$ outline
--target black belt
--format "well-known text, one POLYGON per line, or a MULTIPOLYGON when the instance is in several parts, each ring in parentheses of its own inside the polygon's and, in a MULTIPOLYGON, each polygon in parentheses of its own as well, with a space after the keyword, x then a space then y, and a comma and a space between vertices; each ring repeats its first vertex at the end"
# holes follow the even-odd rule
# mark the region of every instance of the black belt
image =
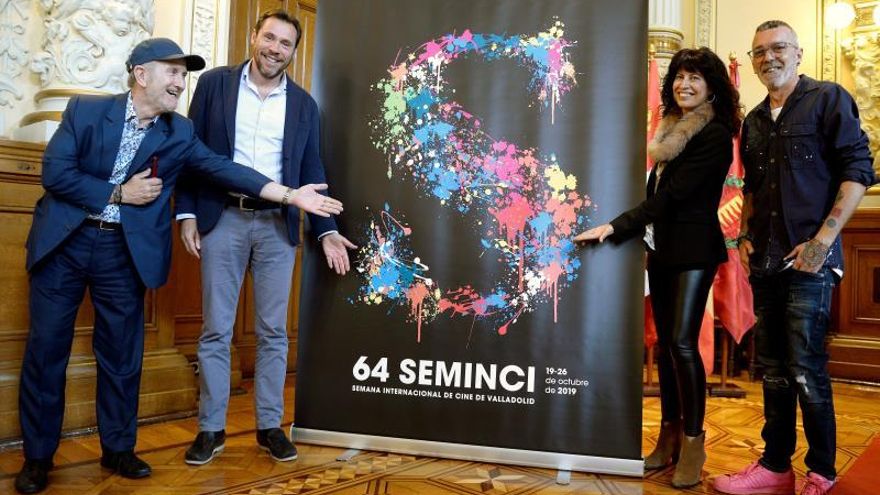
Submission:
POLYGON ((121 223, 111 222, 89 218, 86 218, 83 225, 100 229, 100 230, 113 231, 121 231, 122 227, 121 223))
POLYGON ((226 206, 235 207, 243 211, 266 210, 280 208, 280 204, 260 199, 251 198, 246 196, 229 196, 226 202, 226 206))

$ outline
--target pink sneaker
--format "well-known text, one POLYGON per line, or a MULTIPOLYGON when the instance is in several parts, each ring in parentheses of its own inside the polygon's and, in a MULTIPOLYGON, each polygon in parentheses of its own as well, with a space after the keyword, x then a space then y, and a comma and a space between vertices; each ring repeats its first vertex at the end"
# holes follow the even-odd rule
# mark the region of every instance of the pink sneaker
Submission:
MULTIPOLYGON (((763 467, 756 461, 740 472, 734 474, 717 476, 713 482, 714 488, 723 493, 738 495, 794 495, 795 481, 794 472, 790 469, 784 473, 775 473, 763 467)), ((826 492, 816 492, 817 494, 826 492)))
POLYGON ((798 493, 801 495, 824 495, 829 493, 835 482, 826 478, 814 472, 810 472, 798 485, 798 493))

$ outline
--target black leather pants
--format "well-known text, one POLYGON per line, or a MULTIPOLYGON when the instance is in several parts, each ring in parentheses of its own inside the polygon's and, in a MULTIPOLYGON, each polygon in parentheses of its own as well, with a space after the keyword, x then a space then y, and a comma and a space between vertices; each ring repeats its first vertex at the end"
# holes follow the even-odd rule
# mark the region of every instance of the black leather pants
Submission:
POLYGON ((663 421, 677 421, 681 419, 685 434, 692 437, 702 434, 705 412, 706 386, 706 375, 698 347, 699 333, 709 291, 718 266, 703 267, 698 269, 663 266, 648 260, 648 274, 653 313, 658 335, 658 363, 661 394, 661 409, 663 421))

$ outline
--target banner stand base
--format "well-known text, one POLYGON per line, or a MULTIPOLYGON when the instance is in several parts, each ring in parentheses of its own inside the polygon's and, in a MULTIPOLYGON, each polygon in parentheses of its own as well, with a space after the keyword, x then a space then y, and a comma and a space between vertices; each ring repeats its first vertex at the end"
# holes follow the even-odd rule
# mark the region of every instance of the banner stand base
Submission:
POLYGON ((357 449, 348 449, 335 459, 339 461, 347 462, 352 460, 351 459, 362 452, 361 450, 357 449))
POLYGON ((644 473, 644 463, 642 459, 627 459, 514 449, 485 446, 377 436, 302 428, 291 426, 292 436, 296 442, 347 448, 351 450, 369 450, 391 452, 413 455, 526 466, 554 469, 561 471, 572 471, 642 477, 644 473))
POLYGON ((569 485, 571 477, 571 471, 565 470, 561 470, 557 472, 556 484, 561 485, 569 485))

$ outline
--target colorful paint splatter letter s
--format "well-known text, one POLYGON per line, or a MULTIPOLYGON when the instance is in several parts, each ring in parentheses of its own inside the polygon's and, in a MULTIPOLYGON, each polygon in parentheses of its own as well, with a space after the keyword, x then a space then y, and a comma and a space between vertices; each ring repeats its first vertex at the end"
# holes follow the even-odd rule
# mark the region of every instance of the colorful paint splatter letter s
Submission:
POLYGON ((533 36, 512 36, 474 33, 448 34, 428 42, 388 69, 388 76, 374 85, 383 100, 381 112, 371 123, 374 145, 388 157, 388 179, 412 181, 420 193, 462 214, 480 236, 483 253, 494 252, 504 267, 501 279, 482 283, 488 288, 478 288, 476 282, 445 289, 429 276, 429 266, 412 251, 409 241, 414 234, 388 203, 367 228, 370 239, 361 249, 357 268, 364 280, 353 303, 389 304, 389 313, 401 306, 417 327, 417 341, 421 341, 421 325, 443 315, 460 315, 487 322, 503 336, 522 313, 533 311, 539 305, 552 302, 555 322, 560 291, 576 279, 580 263, 570 237, 587 224, 587 213, 592 207, 590 199, 576 192, 577 178, 563 170, 553 154, 539 156, 538 151, 491 137, 481 126, 481 121, 452 99, 454 91, 444 79, 444 68, 455 60, 475 54, 486 60, 509 59, 532 72, 528 89, 538 106, 549 111, 552 125, 562 96, 576 85, 575 70, 566 52, 574 44, 563 37, 563 22, 556 21, 550 29, 533 36))

